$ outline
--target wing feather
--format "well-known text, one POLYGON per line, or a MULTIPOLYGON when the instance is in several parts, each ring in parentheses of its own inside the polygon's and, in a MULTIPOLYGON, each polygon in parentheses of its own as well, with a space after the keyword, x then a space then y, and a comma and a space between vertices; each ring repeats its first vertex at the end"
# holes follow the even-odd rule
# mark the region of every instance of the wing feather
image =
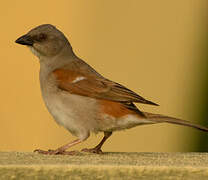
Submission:
POLYGON ((67 91, 73 94, 77 94, 79 95, 91 97, 99 99, 103 99, 113 101, 125 103, 130 103, 134 102, 139 103, 154 105, 158 105, 155 103, 145 99, 129 89, 122 85, 109 80, 95 74, 87 74, 81 71, 70 71, 72 70, 61 68, 63 69, 56 69, 56 70, 52 72, 55 77, 56 78, 58 87, 63 90, 67 91), (73 83, 73 79, 77 78, 78 77, 85 77, 85 78, 75 83, 73 83))

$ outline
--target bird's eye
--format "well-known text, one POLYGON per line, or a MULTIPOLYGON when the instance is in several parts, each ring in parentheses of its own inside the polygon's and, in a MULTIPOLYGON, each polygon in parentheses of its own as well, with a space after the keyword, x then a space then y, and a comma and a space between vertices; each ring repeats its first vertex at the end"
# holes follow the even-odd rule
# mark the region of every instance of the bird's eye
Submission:
POLYGON ((39 33, 38 40, 41 41, 42 41, 46 39, 47 38, 46 34, 41 33, 40 35, 39 33))
POLYGON ((33 39, 39 42, 41 42, 45 40, 46 40, 47 36, 45 35, 47 34, 41 33, 38 35, 33 36, 33 39))

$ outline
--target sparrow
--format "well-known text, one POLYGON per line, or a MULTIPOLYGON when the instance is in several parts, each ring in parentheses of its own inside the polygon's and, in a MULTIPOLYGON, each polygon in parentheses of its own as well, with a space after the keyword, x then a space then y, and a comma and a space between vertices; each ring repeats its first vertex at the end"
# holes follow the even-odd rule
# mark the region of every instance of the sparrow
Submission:
POLYGON ((77 139, 54 150, 45 150, 37 149, 36 152, 43 154, 54 155, 60 154, 67 155, 74 154, 74 151, 67 151, 67 149, 86 140, 92 132, 96 133, 100 132, 104 132, 104 136, 100 143, 96 147, 88 149, 84 149, 81 151, 101 154, 102 152, 101 148, 106 140, 112 135, 112 132, 132 128, 139 125, 143 125, 161 123, 169 123, 187 126, 208 132, 208 128, 183 120, 163 115, 140 111, 136 106, 135 103, 140 103, 158 106, 159 105, 142 97, 131 90, 120 84, 105 78, 84 61, 77 56, 75 54, 70 43, 64 34, 54 26, 50 24, 43 24, 31 30, 26 34, 18 38, 15 42, 22 45, 29 47, 33 54, 39 58, 40 68, 39 77, 42 97, 48 110, 58 124, 64 127, 73 135, 77 137, 77 139))

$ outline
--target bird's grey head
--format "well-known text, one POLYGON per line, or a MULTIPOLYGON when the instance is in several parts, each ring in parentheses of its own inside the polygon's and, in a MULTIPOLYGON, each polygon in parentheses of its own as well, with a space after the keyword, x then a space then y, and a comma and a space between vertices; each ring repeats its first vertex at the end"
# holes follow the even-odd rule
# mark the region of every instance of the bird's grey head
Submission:
POLYGON ((60 53, 65 46, 71 47, 67 39, 62 32, 58 30, 55 26, 48 24, 43 24, 31 30, 26 34, 17 39, 15 42, 19 44, 28 46, 34 54, 40 58, 43 57, 51 57, 55 56, 60 53))

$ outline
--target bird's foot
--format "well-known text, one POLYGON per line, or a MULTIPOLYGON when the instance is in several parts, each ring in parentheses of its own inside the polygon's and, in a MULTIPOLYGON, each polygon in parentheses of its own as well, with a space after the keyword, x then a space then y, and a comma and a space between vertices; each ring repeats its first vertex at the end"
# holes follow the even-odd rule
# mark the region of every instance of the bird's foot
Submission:
POLYGON ((78 154, 78 151, 66 151, 52 150, 44 151, 46 150, 37 149, 33 151, 36 152, 40 154, 51 155, 74 155, 78 154))
POLYGON ((85 152, 86 152, 98 154, 103 154, 102 150, 99 148, 93 148, 89 149, 85 148, 80 151, 85 152))

